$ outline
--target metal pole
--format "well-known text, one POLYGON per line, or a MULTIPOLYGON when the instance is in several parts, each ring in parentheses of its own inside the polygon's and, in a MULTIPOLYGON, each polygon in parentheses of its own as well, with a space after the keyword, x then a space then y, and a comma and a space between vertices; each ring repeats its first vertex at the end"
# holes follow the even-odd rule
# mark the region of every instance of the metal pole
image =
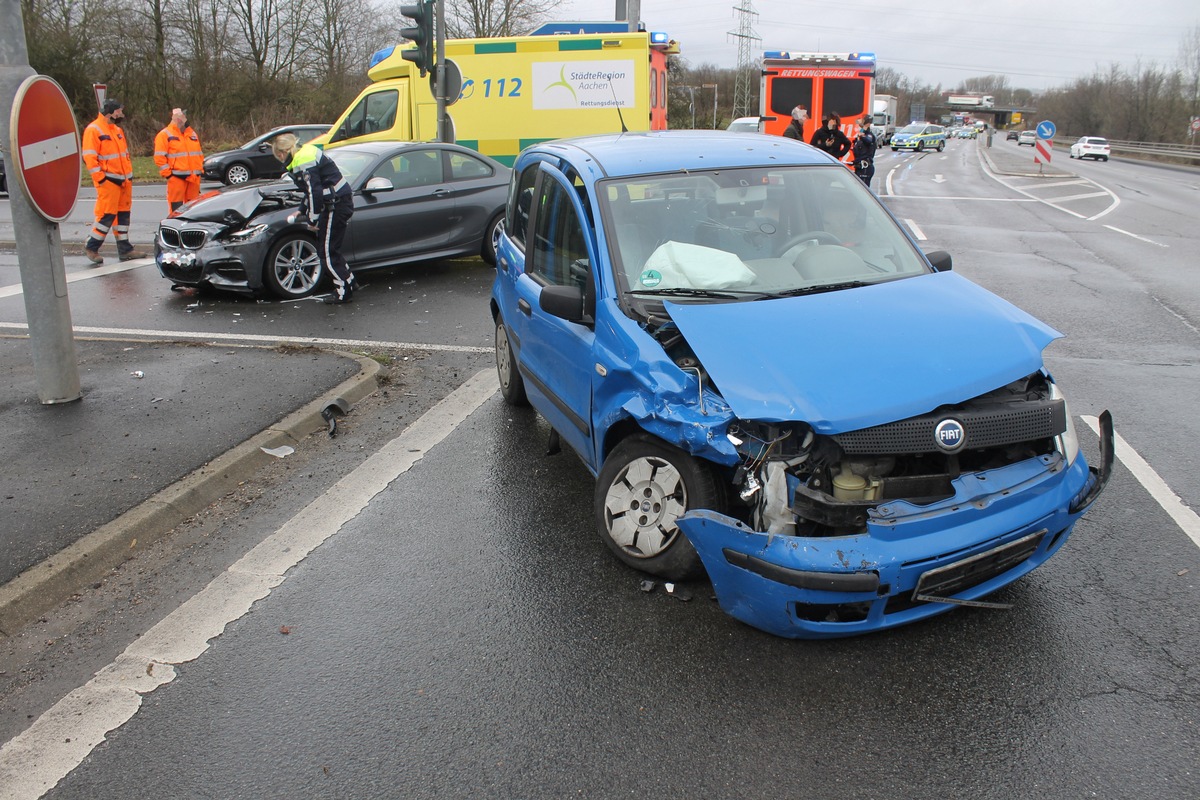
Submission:
POLYGON ((445 44, 444 0, 436 0, 436 32, 435 36, 436 48, 435 58, 436 62, 435 70, 436 82, 436 114, 438 122, 438 140, 442 142, 453 143, 454 139, 446 109, 445 44))
POLYGON ((25 80, 36 73, 29 65, 20 0, 0 0, 0 89, 0 149, 4 154, 8 180, 10 209, 14 225, 19 267, 39 398, 44 405, 75 401, 82 396, 72 329, 59 226, 41 216, 28 201, 15 174, 18 164, 11 151, 11 112, 18 89, 25 80))

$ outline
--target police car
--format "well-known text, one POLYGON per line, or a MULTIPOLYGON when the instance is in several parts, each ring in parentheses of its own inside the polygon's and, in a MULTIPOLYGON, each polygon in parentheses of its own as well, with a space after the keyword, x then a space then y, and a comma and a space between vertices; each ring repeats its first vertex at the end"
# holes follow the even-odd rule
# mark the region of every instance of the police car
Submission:
POLYGON ((940 152, 945 148, 946 138, 945 130, 942 126, 925 123, 913 123, 897 131, 892 138, 890 145, 893 151, 904 149, 912 150, 919 152, 929 149, 934 149, 940 152))

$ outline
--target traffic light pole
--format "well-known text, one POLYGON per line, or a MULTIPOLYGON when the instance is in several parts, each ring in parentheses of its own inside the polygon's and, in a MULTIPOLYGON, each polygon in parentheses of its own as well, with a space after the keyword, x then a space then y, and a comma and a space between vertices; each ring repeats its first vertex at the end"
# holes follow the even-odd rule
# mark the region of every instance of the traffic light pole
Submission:
POLYGON ((19 87, 36 72, 27 64, 27 49, 20 0, 0 0, 0 53, 0 147, 4 152, 8 177, 10 208, 16 238, 18 261, 39 400, 46 405, 70 402, 82 397, 67 291, 59 225, 41 216, 26 196, 15 172, 22 167, 9 147, 16 137, 11 135, 12 110, 19 87))
POLYGON ((453 143, 454 137, 447 112, 446 83, 445 33, 444 18, 444 0, 435 0, 436 10, 436 93, 436 112, 438 123, 438 138, 440 142, 453 143))

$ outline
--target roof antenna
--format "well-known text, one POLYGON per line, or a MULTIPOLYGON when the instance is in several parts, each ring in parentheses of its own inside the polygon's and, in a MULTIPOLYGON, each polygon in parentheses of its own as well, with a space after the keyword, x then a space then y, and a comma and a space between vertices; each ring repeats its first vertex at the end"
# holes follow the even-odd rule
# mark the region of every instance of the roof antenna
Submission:
POLYGON ((614 102, 621 124, 621 132, 625 134, 629 132, 624 122, 619 100, 617 98, 611 77, 609 82, 610 90, 613 96, 614 102))

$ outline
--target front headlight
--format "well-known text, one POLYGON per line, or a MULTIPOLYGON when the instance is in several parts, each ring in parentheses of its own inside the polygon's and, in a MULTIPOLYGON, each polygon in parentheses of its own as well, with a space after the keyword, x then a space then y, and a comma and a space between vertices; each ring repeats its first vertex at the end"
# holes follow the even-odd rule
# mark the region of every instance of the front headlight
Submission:
POLYGON ((1056 438, 1057 447, 1063 454, 1068 464, 1073 463, 1079 452, 1079 444, 1075 424, 1065 397, 1055 383, 1050 383, 1051 399, 1059 399, 1063 401, 1066 420, 1066 427, 1064 432, 1056 438))
POLYGON ((251 242, 261 235, 269 226, 265 223, 261 223, 231 234, 226 237, 226 243, 229 245, 236 245, 247 244, 251 242))

